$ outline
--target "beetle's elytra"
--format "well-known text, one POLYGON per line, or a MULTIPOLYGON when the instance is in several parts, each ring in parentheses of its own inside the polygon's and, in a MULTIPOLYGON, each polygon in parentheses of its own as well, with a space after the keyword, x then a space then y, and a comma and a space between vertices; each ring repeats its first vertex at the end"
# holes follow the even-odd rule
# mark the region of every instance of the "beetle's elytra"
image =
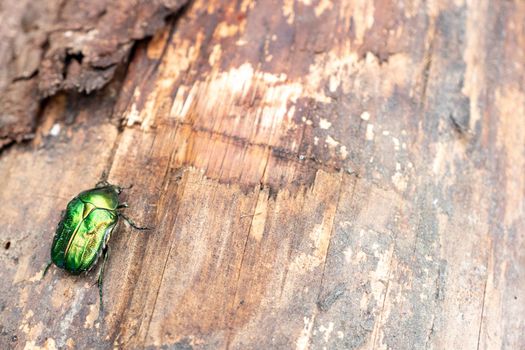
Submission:
POLYGON ((123 188, 104 182, 96 187, 82 192, 75 197, 69 202, 55 233, 51 249, 51 261, 46 268, 44 275, 51 263, 73 274, 79 274, 94 267, 100 255, 104 254, 104 260, 99 275, 98 281, 100 297, 100 306, 102 309, 102 281, 105 264, 109 255, 109 248, 107 244, 111 234, 115 229, 120 217, 136 229, 143 230, 148 228, 139 227, 121 213, 120 209, 126 208, 127 204, 119 202, 119 196, 123 188))

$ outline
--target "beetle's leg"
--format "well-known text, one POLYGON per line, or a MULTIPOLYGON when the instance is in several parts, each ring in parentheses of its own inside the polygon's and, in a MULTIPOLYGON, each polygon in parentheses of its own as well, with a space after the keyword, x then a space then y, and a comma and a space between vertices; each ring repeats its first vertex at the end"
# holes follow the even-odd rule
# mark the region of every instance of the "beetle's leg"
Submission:
POLYGON ((46 266, 42 274, 42 277, 43 279, 46 274, 48 270, 52 264, 52 261, 49 261, 46 266))
POLYGON ((117 208, 118 209, 122 209, 127 208, 130 206, 126 203, 122 203, 118 205, 117 208))
POLYGON ((99 273, 98 280, 99 295, 100 303, 100 310, 103 310, 103 300, 102 296, 103 290, 103 277, 106 263, 109 257, 109 255, 110 251, 109 246, 106 246, 103 251, 104 256, 103 259, 102 265, 99 273))
POLYGON ((146 227, 141 227, 136 224, 130 219, 128 217, 121 213, 118 213, 118 215, 124 219, 129 225, 135 229, 140 230, 150 230, 150 228, 146 227))

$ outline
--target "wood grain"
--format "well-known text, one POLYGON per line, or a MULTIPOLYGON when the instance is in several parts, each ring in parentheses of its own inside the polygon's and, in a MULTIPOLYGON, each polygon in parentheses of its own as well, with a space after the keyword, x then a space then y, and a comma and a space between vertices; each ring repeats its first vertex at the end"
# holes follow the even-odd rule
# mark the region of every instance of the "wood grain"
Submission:
POLYGON ((194 1, 178 16, 159 29, 151 40, 134 44, 129 64, 116 71, 109 85, 88 96, 72 91, 60 92, 42 104, 34 140, 5 149, 0 158, 1 241, 3 246, 0 294, 0 344, 5 348, 325 349, 517 349, 525 347, 525 8, 523 1, 341 1, 194 1), (104 285, 105 313, 99 313, 96 271, 76 278, 54 268, 46 278, 40 278, 60 211, 72 196, 95 183, 105 171, 113 183, 135 186, 125 193, 130 218, 155 229, 145 234, 121 225, 110 242, 111 254, 104 285))

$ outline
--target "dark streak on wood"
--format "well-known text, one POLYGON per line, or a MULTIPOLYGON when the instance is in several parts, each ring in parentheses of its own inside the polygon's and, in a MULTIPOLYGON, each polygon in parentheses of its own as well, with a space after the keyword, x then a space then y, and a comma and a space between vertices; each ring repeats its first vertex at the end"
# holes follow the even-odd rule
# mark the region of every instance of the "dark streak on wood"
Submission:
POLYGON ((317 301, 317 305, 320 310, 323 311, 328 311, 333 304, 344 294, 346 287, 346 283, 342 283, 338 285, 331 291, 326 295, 322 296, 320 300, 317 301))

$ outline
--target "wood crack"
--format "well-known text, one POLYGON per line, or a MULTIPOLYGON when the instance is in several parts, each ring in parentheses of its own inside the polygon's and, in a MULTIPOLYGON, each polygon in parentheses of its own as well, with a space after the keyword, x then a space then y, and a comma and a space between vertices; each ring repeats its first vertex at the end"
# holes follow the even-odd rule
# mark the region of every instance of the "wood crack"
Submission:
POLYGON ((430 29, 428 33, 429 39, 428 38, 429 45, 428 49, 425 53, 424 60, 424 64, 422 73, 423 83, 420 99, 420 109, 423 109, 426 104, 428 84, 433 61, 434 50, 436 29, 435 18, 431 18, 430 29))
POLYGON ((480 320, 478 329, 478 333, 477 344, 476 349, 479 350, 480 349, 481 339, 482 330, 484 321, 485 303, 486 297, 486 293, 488 282, 489 275, 487 272, 487 277, 486 277, 483 291, 482 304, 480 316, 480 320))
POLYGON ((232 325, 235 319, 235 304, 238 296, 239 290, 239 284, 241 277, 246 251, 248 245, 249 239, 255 218, 257 208, 257 204, 259 201, 259 197, 264 193, 260 188, 254 206, 253 212, 251 216, 252 220, 250 221, 250 225, 247 231, 246 237, 244 243, 239 267, 235 282, 236 286, 235 290, 230 307, 230 324, 231 328, 228 329, 226 340, 226 349, 230 348, 234 330, 232 325))
MULTIPOLYGON (((382 301, 381 310, 379 314, 378 327, 381 327, 385 310, 386 300, 388 296, 390 285, 392 270, 392 266, 394 261, 394 257, 396 240, 397 235, 394 233, 392 244, 392 253, 390 257, 389 263, 388 274, 387 280, 385 288, 385 293, 382 301)), ((372 348, 375 349, 377 348, 377 343, 379 336, 379 330, 374 333, 373 344, 372 348)))

